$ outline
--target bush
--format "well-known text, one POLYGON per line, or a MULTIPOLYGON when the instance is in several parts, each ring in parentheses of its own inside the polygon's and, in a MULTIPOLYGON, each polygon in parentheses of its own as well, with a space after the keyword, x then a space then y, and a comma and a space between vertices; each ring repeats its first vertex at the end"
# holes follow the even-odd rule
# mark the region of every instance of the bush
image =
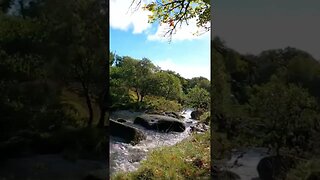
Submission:
POLYGON ((145 103, 148 104, 148 109, 151 109, 159 111, 170 111, 177 112, 182 110, 182 105, 177 102, 178 101, 166 100, 165 98, 161 97, 150 96, 146 96, 145 99, 145 103))
POLYGON ((296 168, 291 170, 287 175, 287 179, 294 180, 305 180, 320 179, 320 159, 318 158, 317 158, 310 160, 301 162, 296 168))
POLYGON ((200 122, 204 122, 204 123, 209 125, 210 123, 210 119, 211 121, 210 116, 210 112, 207 112, 203 113, 200 117, 200 122))

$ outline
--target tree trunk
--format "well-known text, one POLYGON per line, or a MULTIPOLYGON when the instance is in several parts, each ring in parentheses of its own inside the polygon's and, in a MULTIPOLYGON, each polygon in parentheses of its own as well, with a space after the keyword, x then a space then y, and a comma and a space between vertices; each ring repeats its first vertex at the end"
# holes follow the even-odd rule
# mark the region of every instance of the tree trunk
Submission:
POLYGON ((106 108, 100 106, 100 115, 98 125, 97 127, 102 128, 104 127, 105 117, 106 112, 106 108))
POLYGON ((108 95, 110 93, 106 93, 108 92, 108 89, 106 89, 102 95, 100 99, 100 107, 99 105, 100 111, 100 115, 98 125, 99 128, 103 128, 104 126, 105 120, 106 110, 107 112, 109 105, 108 107, 109 102, 108 95))
POLYGON ((92 126, 93 120, 93 109, 91 99, 89 94, 89 90, 88 87, 85 86, 84 82, 82 82, 82 86, 84 91, 84 95, 86 99, 86 102, 88 109, 89 114, 88 125, 86 126, 90 127, 92 126))

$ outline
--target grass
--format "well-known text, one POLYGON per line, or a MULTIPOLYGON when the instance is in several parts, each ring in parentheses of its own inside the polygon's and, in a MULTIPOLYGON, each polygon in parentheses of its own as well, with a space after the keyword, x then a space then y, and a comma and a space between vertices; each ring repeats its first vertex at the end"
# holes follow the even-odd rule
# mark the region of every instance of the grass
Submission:
POLYGON ((315 179, 315 177, 319 178, 320 176, 320 159, 318 158, 313 158, 313 159, 306 161, 301 162, 296 168, 291 170, 287 175, 287 179, 294 180, 304 180, 315 179))
POLYGON ((164 179, 162 180, 171 179, 175 179, 180 180, 188 179, 192 180, 197 179, 210 179, 210 132, 207 132, 203 134, 196 134, 192 136, 173 146, 166 147, 162 147, 153 151, 148 155, 147 159, 141 162, 141 166, 137 171, 126 173, 119 173, 111 177, 111 179, 116 180, 124 180, 139 179, 143 180, 164 179))
POLYGON ((200 122, 203 122, 207 124, 210 124, 210 111, 207 111, 203 113, 200 117, 200 122))

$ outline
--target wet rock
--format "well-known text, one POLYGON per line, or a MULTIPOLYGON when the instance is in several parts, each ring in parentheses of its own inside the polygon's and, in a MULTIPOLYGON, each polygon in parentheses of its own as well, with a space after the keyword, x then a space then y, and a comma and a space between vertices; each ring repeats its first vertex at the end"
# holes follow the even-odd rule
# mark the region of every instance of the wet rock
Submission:
POLYGON ((191 125, 190 128, 190 132, 206 132, 209 128, 209 126, 208 126, 203 123, 198 123, 194 125, 191 125))
POLYGON ((271 156, 261 159, 257 166, 257 170, 260 178, 262 180, 267 180, 280 179, 285 178, 286 173, 290 170, 289 169, 294 167, 296 163, 295 163, 293 159, 289 157, 279 156, 271 156))
POLYGON ((116 120, 118 121, 116 122, 124 123, 128 121, 125 120, 120 118, 116 120))
POLYGON ((138 143, 142 140, 146 139, 145 135, 139 130, 137 128, 131 127, 127 125, 120 123, 111 119, 110 120, 110 134, 113 136, 119 137, 123 139, 125 142, 130 143, 134 145, 138 143))
POLYGON ((204 112, 200 110, 195 110, 197 111, 192 111, 191 114, 191 119, 200 120, 200 117, 204 112))
POLYGON ((190 131, 193 132, 205 132, 205 130, 197 127, 195 126, 190 126, 190 131))
POLYGON ((184 116, 182 116, 178 113, 174 112, 164 112, 164 115, 167 116, 179 119, 184 119, 184 116))
POLYGON ((147 114, 139 116, 134 120, 134 124, 138 124, 146 128, 146 129, 159 131, 164 132, 174 131, 175 132, 182 132, 186 129, 185 124, 178 119, 170 117, 159 115, 152 115, 147 114))

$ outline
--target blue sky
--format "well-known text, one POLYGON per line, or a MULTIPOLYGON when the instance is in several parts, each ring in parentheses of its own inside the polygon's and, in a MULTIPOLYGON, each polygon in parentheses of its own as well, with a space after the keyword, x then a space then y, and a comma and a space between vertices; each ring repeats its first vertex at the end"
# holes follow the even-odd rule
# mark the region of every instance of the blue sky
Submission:
POLYGON ((121 56, 130 56, 137 59, 148 58, 155 64, 165 70, 167 69, 175 71, 185 78, 189 78, 202 76, 210 79, 210 32, 206 33, 200 36, 193 35, 197 29, 193 20, 188 26, 184 25, 176 31, 171 43, 168 42, 168 38, 163 38, 163 34, 167 28, 166 25, 152 24, 147 24, 147 15, 150 13, 139 9, 134 12, 128 11, 130 6, 131 0, 110 0, 110 50, 121 56))

